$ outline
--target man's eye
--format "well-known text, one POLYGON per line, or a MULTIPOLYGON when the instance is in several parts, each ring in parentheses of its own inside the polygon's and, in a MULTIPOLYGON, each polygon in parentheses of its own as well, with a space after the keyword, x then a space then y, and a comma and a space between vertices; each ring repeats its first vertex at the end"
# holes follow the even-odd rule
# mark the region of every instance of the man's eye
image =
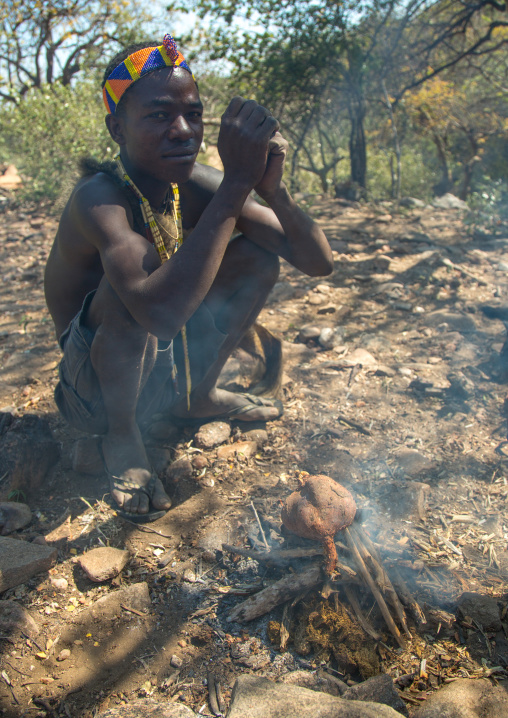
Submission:
POLYGON ((168 114, 162 111, 156 111, 158 112, 154 112, 149 115, 151 118, 162 119, 166 118, 168 114))

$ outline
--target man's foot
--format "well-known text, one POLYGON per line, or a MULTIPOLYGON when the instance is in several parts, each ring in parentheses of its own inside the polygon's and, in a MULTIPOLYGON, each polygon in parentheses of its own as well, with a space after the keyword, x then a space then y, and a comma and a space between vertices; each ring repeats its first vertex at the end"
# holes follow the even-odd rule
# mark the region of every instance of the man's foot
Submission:
POLYGON ((122 437, 107 435, 102 442, 102 448, 105 465, 109 477, 111 494, 120 509, 119 513, 129 519, 140 521, 151 521, 161 517, 171 506, 171 500, 167 495, 161 482, 150 466, 140 434, 138 430, 131 435, 122 437))
POLYGON ((273 399, 266 399, 247 393, 236 393, 221 389, 214 389, 207 397, 191 398, 191 408, 187 411, 186 399, 181 400, 174 408, 172 415, 177 422, 191 422, 205 419, 209 420, 230 419, 241 421, 271 421, 282 415, 282 405, 280 401, 273 399))

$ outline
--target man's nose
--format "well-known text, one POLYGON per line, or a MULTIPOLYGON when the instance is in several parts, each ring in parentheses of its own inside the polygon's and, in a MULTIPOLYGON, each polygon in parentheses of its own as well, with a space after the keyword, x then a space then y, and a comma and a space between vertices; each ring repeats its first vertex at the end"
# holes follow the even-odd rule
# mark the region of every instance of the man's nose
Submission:
POLYGON ((187 120, 184 116, 177 116, 172 123, 169 129, 169 135, 171 139, 178 139, 183 140, 190 139, 193 135, 193 131, 190 125, 187 120))

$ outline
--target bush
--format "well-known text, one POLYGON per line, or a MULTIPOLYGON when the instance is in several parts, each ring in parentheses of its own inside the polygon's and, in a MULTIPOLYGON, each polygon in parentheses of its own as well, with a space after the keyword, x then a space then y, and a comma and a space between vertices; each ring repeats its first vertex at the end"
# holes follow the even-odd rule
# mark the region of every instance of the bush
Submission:
POLYGON ((95 83, 83 82, 73 87, 56 84, 28 92, 16 106, 4 106, 0 112, 0 124, 2 140, 0 147, 0 158, 17 166, 24 180, 23 188, 20 192, 25 200, 56 199, 76 176, 79 159, 87 154, 101 159, 115 151, 116 147, 109 136, 104 122, 105 112, 100 91, 95 83))

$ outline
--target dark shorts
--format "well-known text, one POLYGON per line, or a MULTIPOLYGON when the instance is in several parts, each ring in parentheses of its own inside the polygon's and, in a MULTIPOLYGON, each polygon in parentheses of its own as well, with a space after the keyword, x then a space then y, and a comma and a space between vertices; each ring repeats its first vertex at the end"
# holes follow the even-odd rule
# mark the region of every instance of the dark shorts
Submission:
MULTIPOLYGON (((85 323, 88 309, 95 294, 95 290, 86 296, 81 309, 58 340, 64 354, 59 367, 59 381, 55 389, 55 401, 61 414, 71 426, 88 433, 106 434, 108 423, 99 381, 91 362, 90 351, 95 334, 85 323)), ((156 362, 139 398, 136 411, 137 422, 140 427, 148 426, 157 416, 169 413, 172 405, 179 398, 178 383, 185 393, 182 379, 185 375, 180 335, 172 343, 159 340, 156 362), (179 372, 179 382, 174 381, 175 356, 179 372)), ((197 386, 214 360, 226 336, 216 328, 212 315, 203 303, 187 325, 188 342, 191 365, 192 386, 197 386), (202 344, 206 336, 206 347, 202 344)))

